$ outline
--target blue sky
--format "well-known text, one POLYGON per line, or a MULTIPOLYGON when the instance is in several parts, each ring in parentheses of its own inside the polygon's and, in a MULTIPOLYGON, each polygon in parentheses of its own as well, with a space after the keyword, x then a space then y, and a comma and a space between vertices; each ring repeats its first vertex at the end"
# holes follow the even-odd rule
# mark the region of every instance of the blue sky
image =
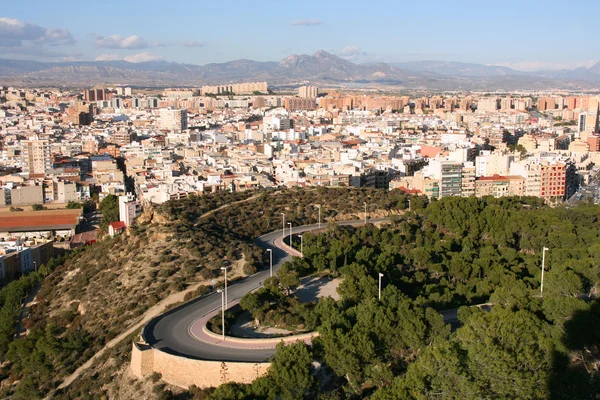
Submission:
POLYGON ((595 38, 600 36, 600 26, 596 21, 600 12, 600 1, 581 1, 576 2, 524 0, 519 1, 423 0, 416 1, 390 0, 331 0, 179 1, 175 0, 61 1, 34 0, 5 2, 0 9, 0 57, 51 61, 124 59, 132 62, 159 59, 183 63, 202 64, 245 58, 262 61, 278 61, 291 54, 310 54, 322 49, 356 62, 438 60, 470 62, 511 66, 518 69, 567 68, 589 65, 600 58, 595 38))

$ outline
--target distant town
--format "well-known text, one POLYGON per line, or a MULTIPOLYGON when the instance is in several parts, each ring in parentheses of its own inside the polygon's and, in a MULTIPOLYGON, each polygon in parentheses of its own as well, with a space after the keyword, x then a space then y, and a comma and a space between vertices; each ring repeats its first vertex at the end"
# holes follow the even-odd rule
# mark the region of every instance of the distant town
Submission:
POLYGON ((308 86, 299 87, 296 95, 274 94, 265 82, 248 82, 195 88, 171 88, 153 92, 124 86, 91 88, 80 91, 0 87, 1 178, 0 213, 1 279, 9 280, 39 267, 53 256, 51 242, 68 249, 95 242, 99 233, 92 218, 76 205, 89 201, 100 202, 110 194, 118 197, 119 217, 102 234, 116 235, 130 225, 146 206, 189 196, 222 191, 234 192, 279 187, 334 186, 375 187, 435 198, 454 196, 535 196, 552 205, 577 197, 578 188, 594 179, 594 167, 600 164, 599 97, 581 94, 525 93, 468 93, 434 94, 421 97, 344 93, 308 86))

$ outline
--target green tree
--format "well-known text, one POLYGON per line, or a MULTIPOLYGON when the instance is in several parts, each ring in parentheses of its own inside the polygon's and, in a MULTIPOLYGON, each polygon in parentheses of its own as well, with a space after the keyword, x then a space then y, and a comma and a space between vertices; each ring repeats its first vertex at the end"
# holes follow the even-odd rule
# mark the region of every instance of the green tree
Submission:
POLYGON ((66 208, 69 209, 81 209, 83 206, 83 204, 78 202, 69 201, 67 204, 66 208))
POLYGON ((119 214, 118 197, 111 194, 109 194, 101 201, 99 209, 102 214, 102 220, 100 225, 103 230, 106 231, 110 223, 114 222, 119 220, 119 214))
POLYGON ((299 278, 298 273, 290 268, 289 264, 284 264, 277 272, 277 276, 279 280, 279 284, 282 290, 286 292, 289 295, 293 290, 299 286, 300 282, 299 278))
POLYGON ((495 398, 543 399, 547 397, 547 384, 551 375, 553 355, 555 350, 552 328, 532 313, 526 310, 514 311, 495 306, 491 312, 482 311, 474 312, 457 332, 456 339, 467 355, 469 372, 483 392, 495 398))
POLYGON ((275 354, 272 360, 268 375, 274 385, 277 389, 277 393, 282 400, 292 400, 296 399, 309 398, 314 391, 316 382, 311 372, 313 359, 311 349, 303 342, 299 341, 286 347, 281 341, 277 346, 275 354))

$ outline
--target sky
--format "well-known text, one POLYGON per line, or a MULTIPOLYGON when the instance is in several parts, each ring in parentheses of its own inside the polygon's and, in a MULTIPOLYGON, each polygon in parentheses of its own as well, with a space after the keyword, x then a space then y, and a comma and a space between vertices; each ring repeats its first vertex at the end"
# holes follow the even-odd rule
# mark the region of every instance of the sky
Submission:
POLYGON ((242 59, 262 61, 278 61, 292 54, 312 54, 321 49, 357 63, 432 60, 454 61, 506 66, 522 70, 574 68, 593 65, 600 57, 596 40, 600 33, 597 17, 600 13, 600 1, 580 0, 576 2, 525 0, 516 1, 466 0, 344 0, 278 0, 229 0, 138 0, 70 1, 29 0, 4 2, 0 10, 0 58, 27 59, 43 61, 71 61, 124 60, 132 62, 159 60, 200 65, 242 59))

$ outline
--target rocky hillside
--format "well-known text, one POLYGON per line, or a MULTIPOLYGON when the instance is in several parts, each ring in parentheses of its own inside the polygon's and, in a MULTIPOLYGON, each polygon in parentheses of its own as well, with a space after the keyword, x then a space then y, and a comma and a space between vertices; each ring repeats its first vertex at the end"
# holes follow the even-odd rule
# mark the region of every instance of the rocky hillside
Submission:
MULTIPOLYGON (((407 207, 406 199, 401 193, 347 188, 315 189, 233 194, 222 193, 167 203, 145 213, 126 234, 104 240, 80 252, 52 270, 45 279, 29 318, 23 322, 29 329, 28 335, 9 344, 8 353, 2 356, 0 397, 36 398, 48 392, 66 376, 104 347, 106 343, 140 321, 146 311, 163 299, 202 284, 209 285, 214 278, 220 285, 222 265, 231 267, 229 277, 233 279, 254 272, 268 264, 266 255, 253 244, 255 236, 281 228, 281 212, 286 212, 286 220, 298 225, 317 222, 318 213, 315 204, 322 204, 322 222, 343 217, 362 218, 363 202, 367 202, 372 216, 407 207)), ((78 398, 107 394, 111 399, 124 388, 118 384, 128 385, 126 376, 131 340, 112 350, 62 394, 58 393, 56 398, 78 398)), ((412 199, 412 206, 417 207, 420 199, 412 199)), ((201 285, 196 294, 206 290, 201 285)))

